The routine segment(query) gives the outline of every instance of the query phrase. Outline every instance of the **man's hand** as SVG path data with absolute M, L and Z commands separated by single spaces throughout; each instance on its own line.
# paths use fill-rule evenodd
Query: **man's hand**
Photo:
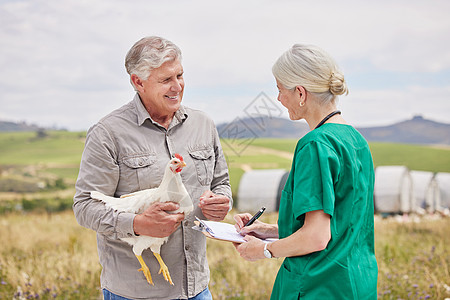
M 167 212 L 177 210 L 180 205 L 172 202 L 159 203 L 161 202 L 154 202 L 142 213 L 135 216 L 133 224 L 135 234 L 139 235 L 143 235 L 160 238 L 166 237 L 173 233 L 181 223 L 184 218 L 184 213 L 180 213 L 172 214 Z
M 214 194 L 212 191 L 205 191 L 200 198 L 199 205 L 198 205 L 201 209 L 203 214 L 208 220 L 217 221 L 222 221 L 230 210 L 230 201 L 228 197 L 221 195 Z

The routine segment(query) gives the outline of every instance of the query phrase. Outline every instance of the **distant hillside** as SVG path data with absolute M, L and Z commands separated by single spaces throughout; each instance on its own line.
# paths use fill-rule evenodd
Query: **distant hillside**
M 409 120 L 404 121 L 387 126 L 373 127 L 364 128 L 360 127 L 355 128 L 370 142 L 387 142 L 413 144 L 433 144 L 450 145 L 450 124 L 441 123 L 426 119 L 421 116 L 416 116 Z M 294 138 L 298 139 L 305 135 L 309 130 L 309 126 L 303 121 L 292 121 L 286 118 L 270 117 L 260 117 L 256 118 L 236 118 L 233 122 L 218 124 L 217 127 L 220 138 Z M 48 128 L 43 128 L 36 125 L 23 122 L 18 123 L 5 121 L 0 121 L 0 132 L 9 131 L 31 131 L 54 130 L 64 130 L 66 129 Z
M 230 139 L 239 138 L 299 138 L 306 134 L 310 130 L 306 122 L 300 121 L 292 121 L 288 119 L 275 117 L 259 117 L 257 118 L 236 118 L 233 122 L 218 124 L 217 129 L 221 138 L 232 138 Z
M 4 121 L 0 121 L 0 132 L 8 132 L 27 131 L 37 131 L 41 129 L 39 126 L 32 124 L 28 124 L 24 122 L 17 123 L 15 122 Z
M 29 124 L 25 122 L 21 122 L 1 121 L 0 119 L 0 132 L 33 132 L 51 130 L 61 130 L 66 131 L 66 129 L 62 128 L 53 127 L 49 128 L 42 127 L 34 124 Z
M 446 124 L 424 119 L 422 116 L 416 116 L 410 120 L 404 121 L 391 125 L 387 126 L 364 128 L 355 128 L 369 141 L 402 143 L 413 144 L 435 144 L 450 145 L 450 124 Z M 309 132 L 309 126 L 304 122 L 296 122 L 283 118 L 259 117 L 261 118 L 238 118 L 230 123 L 224 123 L 217 126 L 218 131 L 221 138 L 299 138 Z
M 415 116 L 414 118 L 388 126 L 367 128 L 358 128 L 362 135 L 369 141 L 391 142 L 400 143 L 423 144 L 439 144 L 450 145 L 450 124 L 446 124 L 424 119 L 422 116 Z

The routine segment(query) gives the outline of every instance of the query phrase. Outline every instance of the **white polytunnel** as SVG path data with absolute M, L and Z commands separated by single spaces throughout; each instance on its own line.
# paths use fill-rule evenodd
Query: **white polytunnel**
M 240 181 L 238 190 L 237 209 L 242 212 L 256 213 L 262 206 L 266 207 L 266 212 L 274 212 L 278 211 L 282 191 L 289 175 L 289 171 L 281 169 L 265 169 L 263 170 L 251 170 L 244 173 Z
M 412 179 L 408 168 L 404 166 L 380 166 L 375 169 L 375 180 L 374 193 L 375 211 L 379 213 L 406 213 L 411 212 L 414 207 L 413 200 Z
M 436 206 L 436 210 L 441 211 L 445 209 L 449 209 L 450 207 L 450 173 L 442 172 L 440 172 L 435 175 L 435 179 L 437 183 L 439 190 L 439 198 L 438 202 Z
M 419 213 L 427 212 L 432 213 L 435 211 L 439 201 L 439 190 L 438 185 L 433 172 L 411 170 L 410 172 L 413 184 L 414 199 L 413 203 L 414 207 L 413 211 Z

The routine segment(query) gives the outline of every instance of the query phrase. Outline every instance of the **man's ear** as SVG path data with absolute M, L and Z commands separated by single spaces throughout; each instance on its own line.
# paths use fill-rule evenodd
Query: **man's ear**
M 130 79 L 133 84 L 138 91 L 143 87 L 143 83 L 141 79 L 135 74 L 131 74 L 131 75 Z

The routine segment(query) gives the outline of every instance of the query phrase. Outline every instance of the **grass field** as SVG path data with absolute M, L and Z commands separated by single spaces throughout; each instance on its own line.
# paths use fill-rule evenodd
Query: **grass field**
M 96 248 L 95 233 L 78 225 L 72 213 L 68 211 L 50 215 L 34 213 L 25 215 L 16 213 L 4 215 L 0 218 L 2 243 L 0 254 L 0 299 L 11 299 L 16 295 L 18 299 L 100 299 L 99 282 L 100 269 Z M 392 219 L 384 220 L 377 218 L 375 224 L 376 255 L 379 267 L 378 289 L 379 299 L 444 299 L 450 296 L 450 251 L 449 218 L 403 223 L 398 223 Z M 209 240 L 207 254 L 211 272 L 210 288 L 215 299 L 268 299 L 275 276 L 282 260 L 276 259 L 253 262 L 247 262 L 240 258 L 231 243 Z M 266 222 L 276 222 L 277 213 L 263 215 L 262 220 Z M 233 210 L 225 221 L 232 223 Z M 251 275 L 247 272 L 251 269 Z
M 44 136 L 33 133 L 0 133 L 0 234 L 2 241 L 0 248 L 0 299 L 100 299 L 99 284 L 100 269 L 96 247 L 95 233 L 78 225 L 70 209 L 77 174 L 85 137 L 85 133 L 63 132 L 49 132 Z M 379 266 L 379 278 L 378 287 L 379 299 L 441 299 L 450 298 L 450 218 L 422 219 L 418 222 L 398 222 L 393 219 L 382 220 L 376 216 L 376 254 Z M 283 260 L 267 260 L 257 263 L 251 263 L 240 259 L 232 244 L 208 240 L 208 258 L 211 270 L 210 287 L 215 299 L 267 299 L 278 268 Z M 240 178 L 245 171 L 251 169 L 290 169 L 294 149 L 297 141 L 292 139 L 256 139 L 247 144 L 237 141 L 223 140 L 222 144 L 228 162 L 233 192 L 235 196 Z M 370 143 L 375 165 L 404 165 L 414 170 L 423 170 L 435 172 L 450 172 L 450 149 L 427 146 L 378 143 Z M 276 222 L 277 213 L 263 215 L 262 221 Z M 232 224 L 233 210 L 225 220 Z M 15 212 L 18 207 L 32 212 Z M 248 269 L 253 269 L 252 276 L 248 276 Z M 23 190 L 18 193 L 13 190 L 18 188 Z
M 371 142 L 369 146 L 371 150 L 375 167 L 383 165 L 403 165 L 412 170 L 419 170 L 435 172 L 450 172 L 450 147 L 443 147 L 419 145 L 373 142 Z M 294 139 L 255 139 L 250 144 L 248 149 L 252 149 L 252 147 L 266 148 L 292 154 L 298 141 Z M 231 150 L 233 143 L 229 143 L 225 142 L 224 144 L 230 159 L 235 159 L 236 155 Z M 252 152 L 244 150 L 241 161 L 245 161 L 245 156 Z
M 84 145 L 85 132 L 76 132 L 52 131 L 43 137 L 38 137 L 36 133 L 27 132 L 23 133 L 0 133 L 0 193 L 1 191 L 1 180 L 7 178 L 26 183 L 34 181 L 37 185 L 40 178 L 45 184 L 54 185 L 56 180 L 62 179 L 68 187 L 73 186 L 77 176 L 79 164 Z M 292 139 L 256 139 L 246 143 L 227 140 L 221 141 L 229 165 L 231 182 L 234 196 L 236 196 L 240 178 L 246 169 L 273 169 L 277 168 L 289 170 L 291 166 L 292 154 L 298 140 Z M 435 172 L 450 172 L 450 148 L 438 148 L 429 146 L 380 143 L 370 143 L 375 166 L 386 165 L 404 165 L 413 170 L 421 170 Z
M 240 178 L 246 168 L 257 169 L 273 169 L 277 168 L 289 170 L 291 166 L 293 153 L 298 140 L 292 139 L 256 139 L 244 147 L 240 145 L 235 146 L 236 142 L 226 140 L 221 142 L 227 158 L 231 179 L 233 194 L 236 195 Z M 435 172 L 450 172 L 450 147 L 442 148 L 431 146 L 384 143 L 369 143 L 372 154 L 375 167 L 389 165 L 402 165 L 407 167 L 411 170 L 415 170 Z M 240 152 L 235 151 L 233 147 L 238 147 L 238 149 L 245 149 Z
M 84 144 L 85 133 L 81 132 L 49 131 L 45 137 L 39 137 L 35 132 L 28 132 L 0 133 L 0 165 L 26 165 L 39 164 L 62 165 L 74 165 L 78 168 Z

